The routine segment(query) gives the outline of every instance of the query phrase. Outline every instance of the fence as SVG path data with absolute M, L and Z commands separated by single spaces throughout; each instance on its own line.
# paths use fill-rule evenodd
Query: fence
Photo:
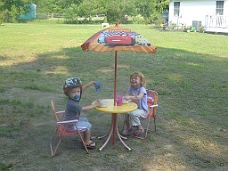
M 209 28 L 228 28 L 228 16 L 220 15 L 206 15 L 206 19 L 205 26 Z

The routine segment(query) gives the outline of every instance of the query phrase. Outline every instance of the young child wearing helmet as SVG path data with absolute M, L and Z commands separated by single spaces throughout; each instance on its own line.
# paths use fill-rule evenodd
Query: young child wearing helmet
M 90 133 L 91 135 L 91 128 L 92 126 L 85 117 L 80 117 L 80 113 L 84 111 L 87 111 L 93 109 L 98 106 L 101 106 L 100 100 L 96 100 L 92 105 L 86 106 L 84 107 L 79 104 L 82 94 L 87 88 L 95 84 L 94 80 L 82 87 L 82 83 L 80 79 L 75 77 L 71 77 L 66 80 L 63 87 L 63 90 L 66 96 L 68 96 L 67 100 L 66 105 L 64 120 L 71 120 L 78 119 L 77 126 L 79 129 L 82 128 L 86 128 L 86 130 L 84 133 L 84 140 L 88 148 L 94 148 L 95 146 L 95 141 L 94 143 L 91 139 Z M 68 124 L 67 130 L 68 132 L 72 132 L 76 130 L 76 128 L 74 124 L 70 124 L 69 126 Z

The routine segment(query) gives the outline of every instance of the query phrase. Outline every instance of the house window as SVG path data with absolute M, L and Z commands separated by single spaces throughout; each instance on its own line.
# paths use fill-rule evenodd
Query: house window
M 216 1 L 216 14 L 219 15 L 223 15 L 224 5 L 224 1 Z
M 174 16 L 179 16 L 180 8 L 180 2 L 174 2 Z

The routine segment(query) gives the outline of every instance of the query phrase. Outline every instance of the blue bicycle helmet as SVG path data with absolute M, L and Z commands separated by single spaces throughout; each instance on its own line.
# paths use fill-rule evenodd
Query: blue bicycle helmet
M 66 80 L 64 84 L 63 89 L 65 95 L 68 96 L 68 91 L 73 88 L 80 87 L 80 97 L 76 96 L 74 98 L 75 101 L 79 102 L 81 98 L 82 90 L 82 83 L 80 79 L 75 77 L 73 77 L 66 79 Z

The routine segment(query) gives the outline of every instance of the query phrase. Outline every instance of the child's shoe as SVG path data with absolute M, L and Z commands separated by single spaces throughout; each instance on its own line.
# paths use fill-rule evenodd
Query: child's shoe
M 131 134 L 132 128 L 131 127 L 128 129 L 124 130 L 122 134 L 126 136 L 132 135 Z
M 140 130 L 135 130 L 133 133 L 133 135 L 138 137 L 142 134 L 144 133 L 144 129 L 138 129 Z
M 90 149 L 94 149 L 96 147 L 95 142 L 94 142 L 90 140 L 90 142 L 88 143 L 85 142 L 87 148 Z

